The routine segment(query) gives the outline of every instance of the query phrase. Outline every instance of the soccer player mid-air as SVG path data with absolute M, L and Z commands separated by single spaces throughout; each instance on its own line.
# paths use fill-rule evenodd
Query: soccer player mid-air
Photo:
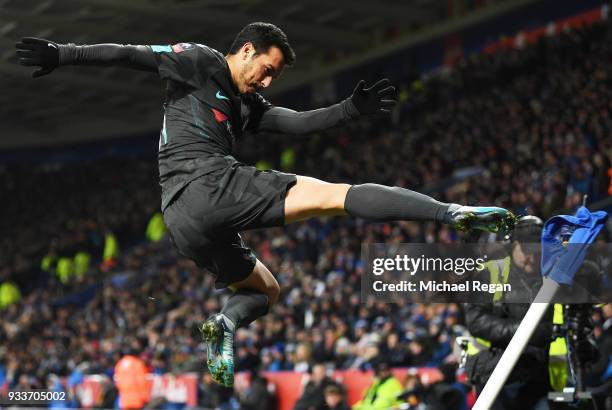
M 395 90 L 386 79 L 368 87 L 360 80 L 351 96 L 339 103 L 322 109 L 300 112 L 273 106 L 258 93 L 280 75 L 284 67 L 294 64 L 295 55 L 285 34 L 271 23 L 250 23 L 239 32 L 226 55 L 204 45 L 193 43 L 154 46 L 107 44 L 92 45 L 58 44 L 44 39 L 24 38 L 15 46 L 21 65 L 41 67 L 31 74 L 36 77 L 48 74 L 60 65 L 116 65 L 158 73 L 166 83 L 163 124 L 161 129 L 158 154 L 163 216 L 171 238 L 178 251 L 215 275 L 217 288 L 229 287 L 234 291 L 220 312 L 203 323 L 200 329 L 207 347 L 207 365 L 214 379 L 225 386 L 232 386 L 234 377 L 233 342 L 235 329 L 248 324 L 267 313 L 277 300 L 280 290 L 276 279 L 243 242 L 239 234 L 243 230 L 279 226 L 317 216 L 347 215 L 378 221 L 406 220 L 443 222 L 461 230 L 477 229 L 495 232 L 512 228 L 514 217 L 508 210 L 495 207 L 473 207 L 444 203 L 408 189 L 371 184 L 356 185 L 329 183 L 313 178 L 274 171 L 262 171 L 239 162 L 231 156 L 233 147 L 243 133 L 276 132 L 291 134 L 303 134 L 326 129 L 362 116 L 387 112 L 395 105 Z

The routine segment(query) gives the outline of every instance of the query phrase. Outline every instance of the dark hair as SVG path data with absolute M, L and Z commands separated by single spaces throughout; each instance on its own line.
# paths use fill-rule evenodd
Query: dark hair
M 325 395 L 330 394 L 342 395 L 342 391 L 339 386 L 338 386 L 334 384 L 330 384 L 332 385 L 328 385 L 324 390 L 324 393 Z
M 453 363 L 442 363 L 438 368 L 441 373 L 443 377 L 443 382 L 451 384 L 455 382 L 456 382 L 456 377 L 457 365 Z
M 377 374 L 384 371 L 390 371 L 391 369 L 389 364 L 386 360 L 382 359 L 380 359 L 375 363 L 374 367 L 375 371 Z
M 255 22 L 247 25 L 238 33 L 231 46 L 228 53 L 232 55 L 236 54 L 245 43 L 250 42 L 253 44 L 256 53 L 266 53 L 273 46 L 278 47 L 283 55 L 285 65 L 290 66 L 294 64 L 296 57 L 295 53 L 291 46 L 285 33 L 278 27 L 270 23 L 259 22 Z

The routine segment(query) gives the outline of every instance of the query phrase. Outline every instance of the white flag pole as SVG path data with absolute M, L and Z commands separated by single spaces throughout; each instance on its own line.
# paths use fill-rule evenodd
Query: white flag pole
M 509 376 L 535 330 L 545 313 L 560 286 L 558 283 L 549 278 L 544 278 L 542 286 L 535 299 L 537 302 L 532 303 L 521 323 L 502 356 L 474 405 L 473 410 L 489 410 L 492 406 L 499 393 Z

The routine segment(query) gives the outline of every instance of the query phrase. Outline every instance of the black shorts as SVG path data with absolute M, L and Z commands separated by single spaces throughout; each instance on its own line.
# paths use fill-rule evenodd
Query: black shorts
M 284 208 L 286 192 L 296 181 L 296 175 L 273 171 L 261 171 L 241 163 L 230 156 L 215 156 L 205 163 L 208 173 L 191 181 L 172 201 L 164 211 L 164 219 L 171 239 L 181 254 L 195 261 L 198 266 L 207 269 L 216 276 L 216 288 L 222 288 L 244 279 L 252 272 L 256 262 L 256 258 L 252 250 L 245 245 L 238 232 L 245 230 L 278 226 L 284 225 Z

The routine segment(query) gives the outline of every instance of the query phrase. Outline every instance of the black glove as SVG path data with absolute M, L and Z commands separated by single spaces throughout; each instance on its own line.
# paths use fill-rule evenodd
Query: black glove
M 33 78 L 39 77 L 51 73 L 59 64 L 59 44 L 52 42 L 48 40 L 29 37 L 21 38 L 21 41 L 16 44 L 16 53 L 19 58 L 19 64 L 26 66 L 39 66 L 42 67 L 31 74 Z
M 395 106 L 396 102 L 395 97 L 395 87 L 389 85 L 390 81 L 387 79 L 382 79 L 369 88 L 365 88 L 365 81 L 363 80 L 359 81 L 351 97 L 350 97 L 355 107 L 361 115 L 384 113 L 390 113 L 391 108 Z

